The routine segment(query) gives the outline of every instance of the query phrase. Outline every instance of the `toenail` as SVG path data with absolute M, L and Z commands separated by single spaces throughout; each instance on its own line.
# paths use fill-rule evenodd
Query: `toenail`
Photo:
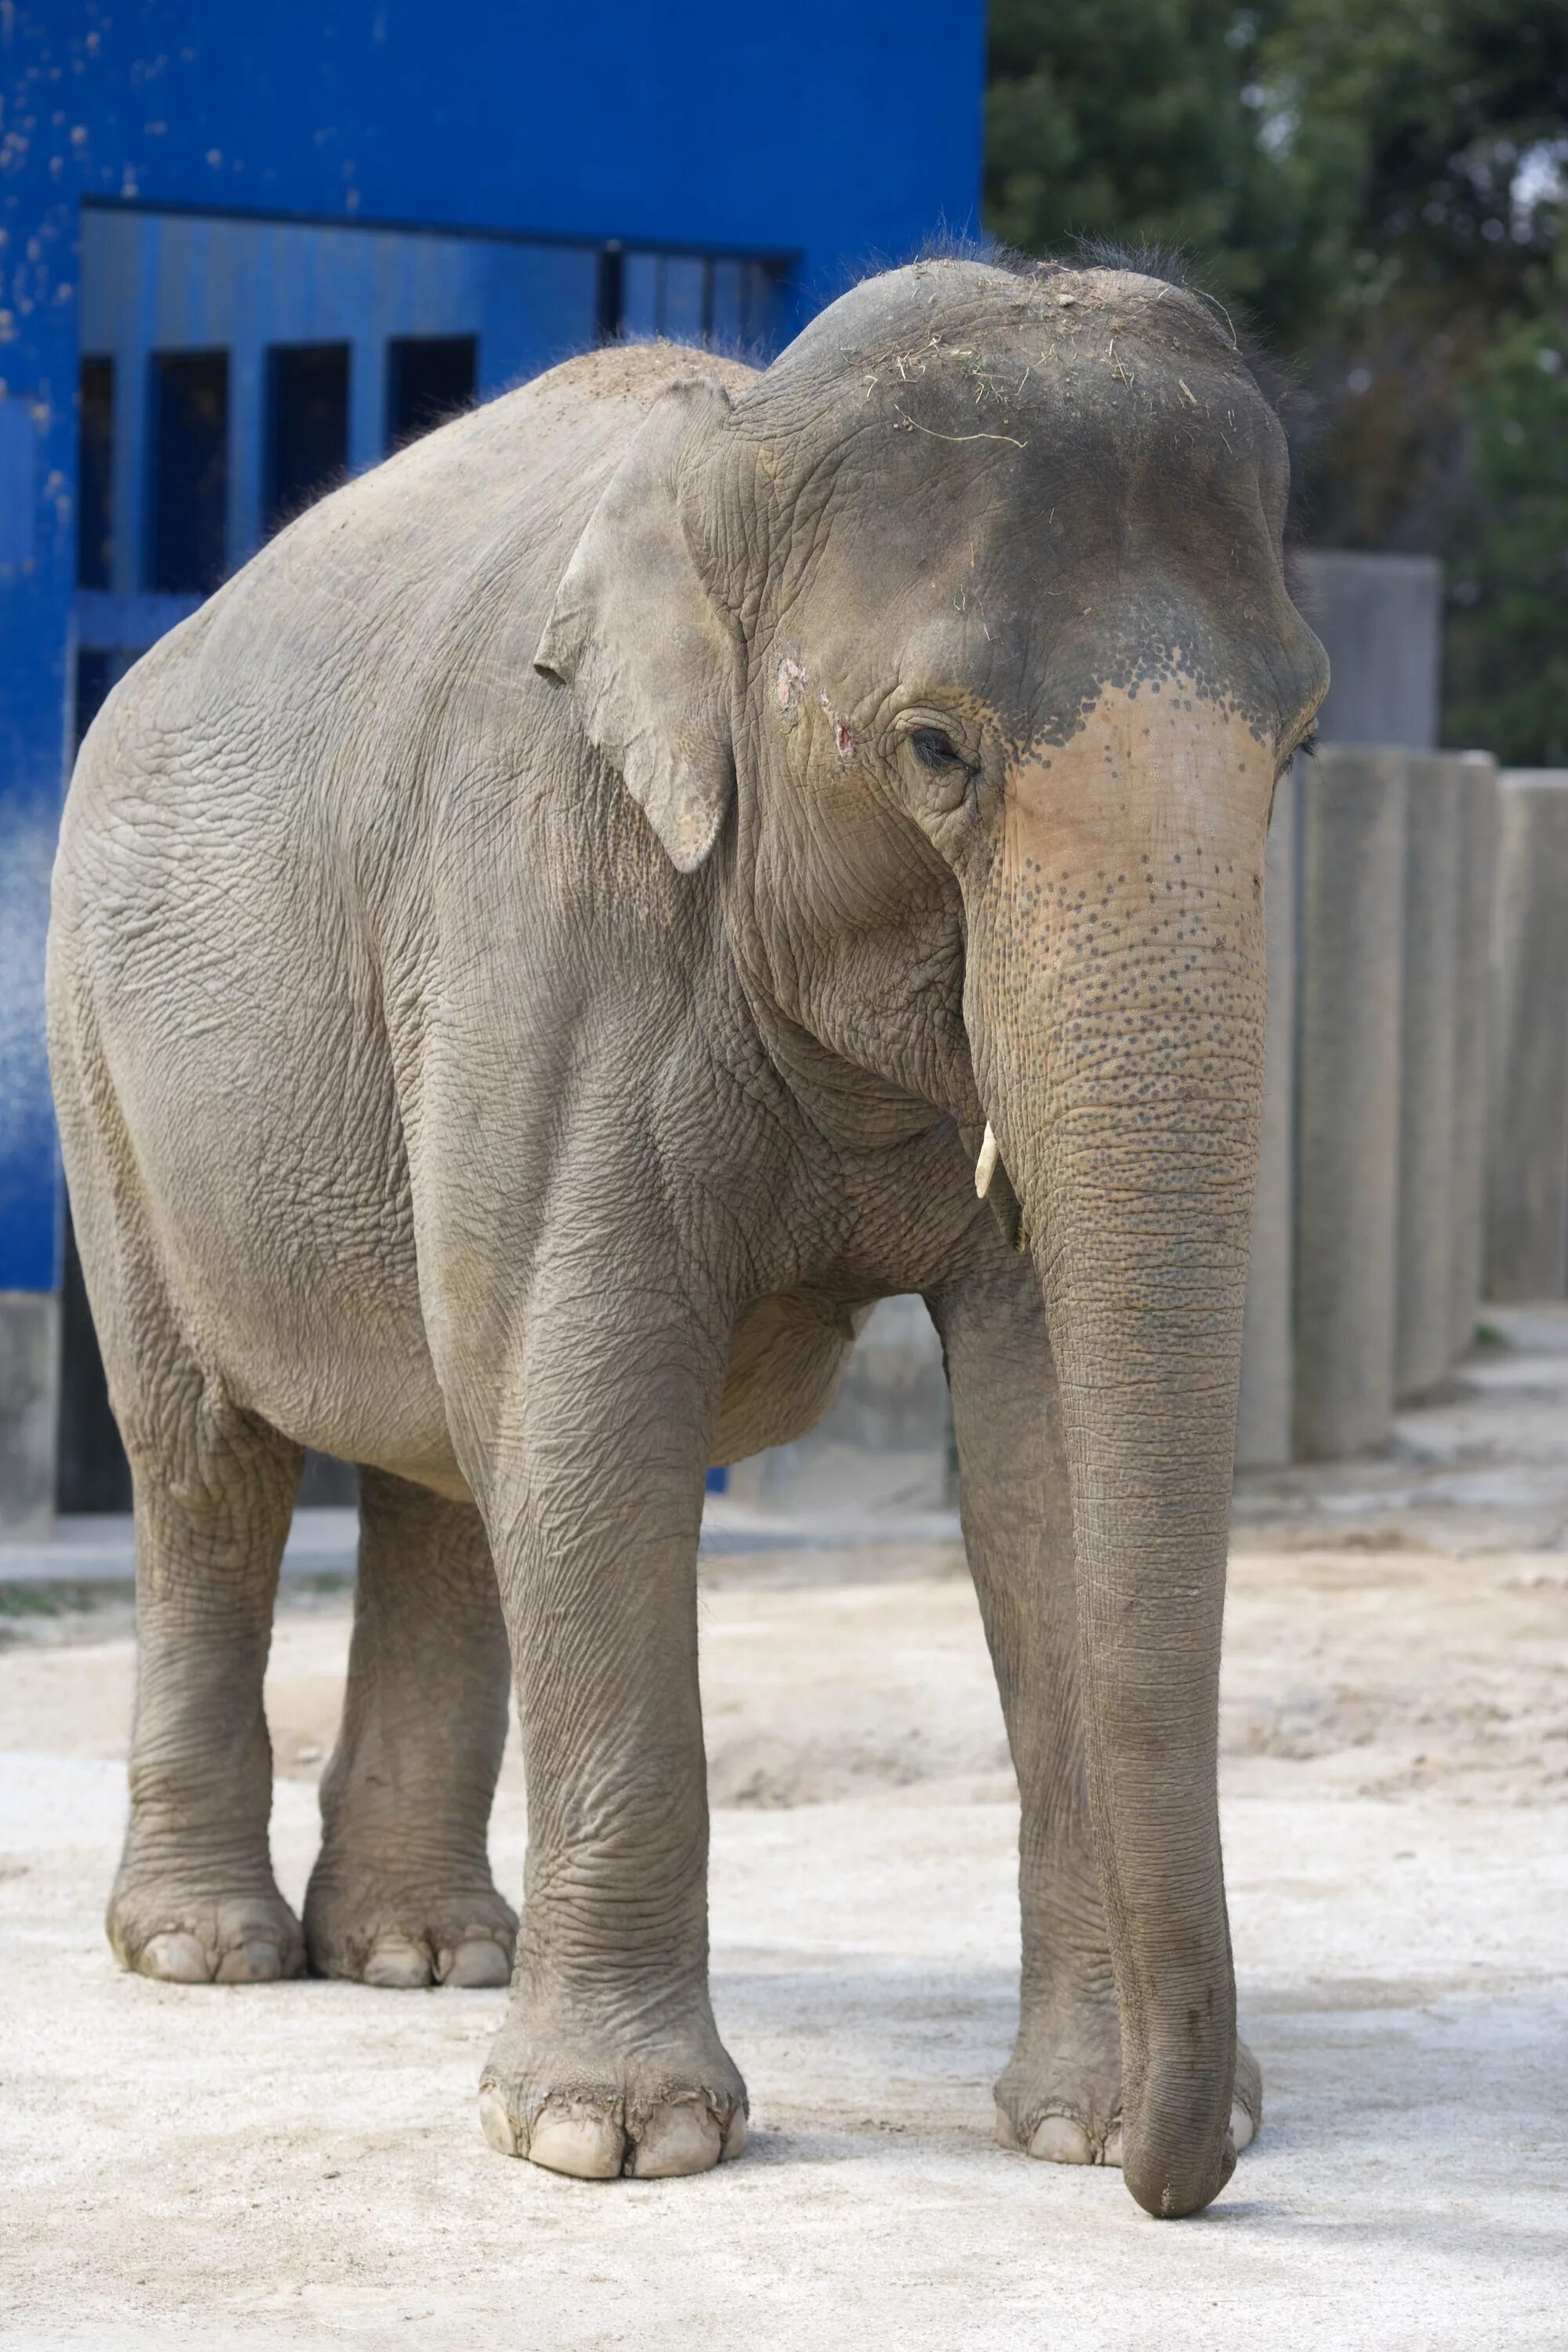
M 732 2161 L 743 2153 L 747 2137 L 747 2120 L 744 2109 L 737 2107 L 733 2112 L 724 2136 L 721 2156 L 723 2161 Z
M 654 2108 L 631 2153 L 626 2169 L 638 2179 L 679 2177 L 710 2169 L 719 2162 L 722 2152 L 722 2137 L 717 2117 L 704 2105 L 685 2103 Z
M 1020 2144 L 1016 2128 L 1012 2117 L 1001 2105 L 997 2104 L 995 2110 L 994 2134 L 998 2146 L 1009 2150 L 1016 2150 Z
M 212 1970 L 205 1949 L 195 1936 L 186 1931 L 173 1931 L 153 1937 L 142 1950 L 137 1965 L 140 1973 L 173 1982 L 205 1983 L 211 1980 Z
M 1119 2124 L 1112 2127 L 1106 2139 L 1100 2161 L 1105 2167 L 1121 2168 L 1123 2161 L 1123 2146 L 1122 2126 Z
M 1238 2154 L 1247 2147 L 1256 2136 L 1256 2129 L 1252 2117 L 1238 2101 L 1233 2105 L 1230 2118 L 1230 2133 Z
M 526 2152 L 531 2161 L 546 2168 L 581 2179 L 607 2179 L 618 2177 L 624 2166 L 624 2137 L 619 2126 L 607 2118 L 546 2112 L 534 2123 Z
M 274 1944 L 254 1939 L 226 1954 L 220 1962 L 216 1973 L 216 1981 L 230 1984 L 277 1980 L 282 1974 L 280 1954 Z
M 510 1957 L 496 1940 L 490 1937 L 470 1937 L 458 1945 L 454 1954 L 441 1956 L 447 1966 L 439 1973 L 439 1980 L 447 1986 L 468 1989 L 505 1987 L 510 1981 L 511 1970 Z
M 1060 2163 L 1086 2165 L 1094 2161 L 1087 2131 L 1075 2120 L 1060 2114 L 1045 2116 L 1037 2126 L 1030 2139 L 1028 2152 L 1032 2158 Z
M 363 1982 L 383 1989 L 421 1989 L 428 1986 L 432 1978 L 428 1953 L 407 1937 L 387 1937 L 374 1946 L 364 1969 Z
M 479 2119 L 485 2138 L 493 2150 L 508 2157 L 516 2157 L 519 2153 L 517 2139 L 506 2101 L 499 2089 L 491 2084 L 481 2087 L 479 2101 Z

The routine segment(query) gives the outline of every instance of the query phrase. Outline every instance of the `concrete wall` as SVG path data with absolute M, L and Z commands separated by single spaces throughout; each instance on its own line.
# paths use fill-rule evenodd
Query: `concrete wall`
M 1358 1433 L 1352 1441 L 1313 1384 L 1330 1375 L 1320 1349 L 1342 1356 L 1358 1345 L 1347 1326 L 1331 1343 L 1324 1316 L 1354 1315 L 1359 1302 L 1346 1295 L 1332 1307 L 1296 1265 L 1300 1234 L 1312 1253 L 1331 1250 L 1341 1227 L 1341 1190 L 1349 1172 L 1331 1140 L 1334 1088 L 1353 1082 L 1350 1064 L 1362 1049 L 1387 1064 L 1389 1005 L 1405 995 L 1388 978 L 1372 1034 L 1358 1036 L 1353 1004 L 1330 1002 L 1342 979 L 1347 923 L 1376 922 L 1384 956 L 1401 954 L 1405 873 L 1381 869 L 1387 904 L 1346 901 L 1359 877 L 1333 869 L 1332 810 L 1348 790 L 1346 823 L 1356 824 L 1353 784 L 1321 785 L 1322 767 L 1301 762 L 1300 779 L 1280 786 L 1268 845 L 1269 1018 L 1260 1171 L 1248 1294 L 1237 1441 L 1237 1466 L 1266 1469 L 1288 1463 L 1299 1441 L 1316 1452 L 1375 1442 L 1392 1400 L 1348 1410 Z M 1321 743 L 1426 750 L 1437 740 L 1443 573 L 1435 560 L 1327 551 L 1295 559 L 1292 583 L 1298 605 L 1326 647 L 1333 682 L 1318 722 Z M 1374 1346 L 1381 1360 L 1383 1316 L 1398 1312 L 1398 1279 L 1377 1263 L 1372 1294 L 1358 1306 L 1379 1328 Z M 1385 1218 L 1380 1196 L 1352 1214 L 1363 1222 L 1356 1249 L 1366 1249 Z M 1308 1394 L 1298 1413 L 1299 1315 L 1310 1318 L 1305 1341 Z M 1310 885 L 1300 835 L 1310 822 L 1315 838 Z M 1303 1085 L 1303 1024 L 1311 1031 L 1310 1075 Z M 1377 1150 L 1368 1150 L 1363 1174 L 1377 1186 Z M 1396 1134 L 1382 1140 L 1396 1155 Z

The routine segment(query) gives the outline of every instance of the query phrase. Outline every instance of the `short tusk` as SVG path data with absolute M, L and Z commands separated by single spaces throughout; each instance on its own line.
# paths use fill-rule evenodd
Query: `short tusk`
M 996 1139 L 991 1124 L 987 1122 L 974 1172 L 975 1192 L 978 1197 L 984 1199 L 987 1193 L 997 1165 L 999 1154 Z

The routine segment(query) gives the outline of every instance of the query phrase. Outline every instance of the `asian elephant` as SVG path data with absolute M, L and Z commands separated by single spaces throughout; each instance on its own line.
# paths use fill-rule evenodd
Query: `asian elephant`
M 1003 2138 L 1043 2157 L 1116 2163 L 1150 2213 L 1186 2215 L 1215 2197 L 1260 2112 L 1257 2070 L 1238 2046 L 1216 1807 L 1216 1680 L 1265 1013 L 1261 875 L 1272 792 L 1325 689 L 1325 660 L 1286 593 L 1284 436 L 1221 313 L 1139 268 L 948 257 L 859 283 L 761 372 L 669 343 L 598 349 L 455 421 L 309 510 L 132 670 L 89 730 L 68 796 L 55 887 L 49 978 L 52 1064 L 80 1253 L 135 1484 L 140 1667 L 129 1829 L 108 1927 L 125 1966 L 188 1983 L 327 1973 L 388 1984 L 513 1984 L 480 2094 L 493 2145 L 579 2176 L 700 2171 L 742 2145 L 746 2095 L 710 2010 L 695 1566 L 707 1469 L 800 1433 L 824 1411 L 861 1310 L 885 1294 L 923 1293 L 942 1334 L 955 1412 L 964 1529 L 1022 1791 L 1023 2021 L 997 2094 Z M 363 1526 L 348 1690 L 301 1925 L 273 1882 L 263 1676 L 278 1570 L 305 1445 L 362 1465 Z M 522 1927 L 490 1881 L 486 1826 L 507 1720 L 509 1663 L 520 1696 L 531 1824 Z

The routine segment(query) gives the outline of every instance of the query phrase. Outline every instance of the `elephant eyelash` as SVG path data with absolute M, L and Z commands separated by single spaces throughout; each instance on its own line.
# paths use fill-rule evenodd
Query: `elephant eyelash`
M 908 739 L 916 758 L 927 770 L 937 771 L 952 766 L 962 766 L 965 764 L 951 740 L 942 730 L 924 728 L 913 730 Z
M 1296 748 L 1300 755 L 1308 758 L 1316 758 L 1320 733 L 1319 727 L 1314 723 L 1304 735 Z

